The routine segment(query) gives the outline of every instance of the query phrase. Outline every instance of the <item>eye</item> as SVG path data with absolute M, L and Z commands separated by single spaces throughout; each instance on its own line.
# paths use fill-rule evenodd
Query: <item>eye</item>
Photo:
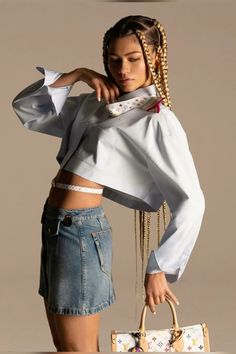
M 140 58 L 130 58 L 129 60 L 132 62 L 140 60 Z
M 116 63 L 121 62 L 121 59 L 117 58 L 111 58 L 109 59 L 110 63 Z M 130 58 L 128 59 L 130 62 L 134 62 L 140 60 L 140 58 Z

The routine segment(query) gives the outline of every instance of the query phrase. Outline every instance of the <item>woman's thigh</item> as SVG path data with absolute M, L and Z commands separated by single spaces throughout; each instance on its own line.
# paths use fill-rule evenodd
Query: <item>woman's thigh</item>
M 60 339 L 61 349 L 63 351 L 74 351 L 95 352 L 99 351 L 99 346 L 98 341 L 99 335 L 100 313 L 95 313 L 97 314 L 79 316 L 69 315 L 61 315 L 55 314 L 54 319 L 57 331 L 57 334 Z
M 54 314 L 48 310 L 47 303 L 45 299 L 44 298 L 44 303 L 46 314 L 50 329 L 53 341 L 54 344 L 57 350 L 61 351 L 62 349 L 59 335 L 56 327 L 55 314 Z
M 53 340 L 55 346 L 58 351 L 87 351 L 99 351 L 99 334 L 100 314 L 98 313 L 94 315 L 84 316 L 78 316 L 58 315 L 53 313 L 48 309 L 46 300 L 44 303 L 47 317 Z

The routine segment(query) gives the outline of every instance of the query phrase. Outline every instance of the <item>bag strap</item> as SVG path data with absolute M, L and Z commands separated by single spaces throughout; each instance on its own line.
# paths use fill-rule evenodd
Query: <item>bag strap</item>
M 173 303 L 166 295 L 166 300 L 171 309 L 172 317 L 173 321 L 172 326 L 173 331 L 172 336 L 170 343 L 177 352 L 182 352 L 183 350 L 184 344 L 182 336 L 183 332 L 178 323 L 176 311 Z M 136 347 L 135 347 L 133 351 L 137 351 L 138 348 L 142 351 L 148 352 L 148 344 L 146 338 L 145 340 L 146 334 L 145 325 L 146 313 L 148 306 L 147 304 L 144 304 L 143 311 L 142 309 L 141 317 L 138 334 L 138 343 Z

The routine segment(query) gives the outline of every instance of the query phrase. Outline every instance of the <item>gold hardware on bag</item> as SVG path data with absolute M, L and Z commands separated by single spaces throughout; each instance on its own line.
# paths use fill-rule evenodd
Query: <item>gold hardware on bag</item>
M 166 297 L 165 299 L 170 307 L 172 315 L 173 323 L 172 327 L 173 331 L 172 337 L 170 341 L 170 346 L 174 348 L 175 350 L 176 351 L 180 351 L 180 353 L 183 349 L 184 345 L 182 338 L 182 330 L 180 329 L 178 324 L 176 311 L 174 306 L 171 300 L 170 300 Z M 142 333 L 145 333 L 145 327 L 146 311 L 149 305 L 145 304 L 141 315 L 141 319 L 139 327 L 139 331 Z M 144 351 L 148 351 L 148 344 L 146 340 L 144 339 L 140 339 L 143 337 L 141 336 L 138 342 L 138 346 L 142 348 L 143 348 Z
M 209 335 L 208 327 L 207 327 L 206 323 L 201 323 L 202 329 L 203 329 L 204 341 L 204 347 L 209 349 L 207 350 L 210 351 Z
M 165 351 L 183 352 L 185 346 L 188 351 L 195 351 L 194 346 L 202 351 L 206 352 L 210 351 L 209 332 L 206 323 L 201 323 L 196 325 L 183 327 L 180 328 L 178 323 L 176 311 L 173 303 L 167 296 L 165 298 L 171 310 L 172 316 L 172 327 L 164 330 L 167 336 L 170 336 L 170 339 L 162 340 L 161 344 L 166 346 Z M 112 330 L 111 333 L 111 351 L 115 352 L 119 351 L 124 352 L 130 351 L 135 352 L 141 351 L 146 352 L 157 352 L 159 351 L 155 344 L 150 336 L 150 332 L 154 332 L 145 329 L 145 324 L 146 312 L 149 305 L 145 304 L 142 311 L 139 327 L 138 331 L 126 331 L 128 332 Z M 197 331 L 199 337 L 192 337 L 190 336 Z M 157 331 L 157 340 L 159 335 L 164 331 L 163 330 Z M 159 337 L 163 339 L 167 337 Z M 189 342 L 191 337 L 191 345 Z

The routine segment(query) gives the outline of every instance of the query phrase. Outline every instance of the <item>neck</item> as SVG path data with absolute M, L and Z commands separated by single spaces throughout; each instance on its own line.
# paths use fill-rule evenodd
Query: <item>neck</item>
M 134 97 L 143 96 L 155 96 L 160 97 L 160 96 L 156 88 L 155 84 L 153 84 L 143 87 L 141 87 L 133 91 L 126 93 L 120 93 L 122 94 L 118 97 L 118 101 L 121 101 L 130 99 Z

